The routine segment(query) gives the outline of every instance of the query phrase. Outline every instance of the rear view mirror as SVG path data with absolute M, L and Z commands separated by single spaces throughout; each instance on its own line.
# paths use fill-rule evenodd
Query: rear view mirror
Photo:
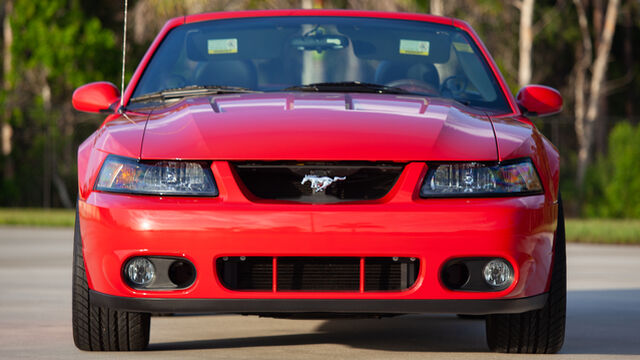
M 75 109 L 79 111 L 94 113 L 105 112 L 111 112 L 115 111 L 115 106 L 120 98 L 120 93 L 117 87 L 113 84 L 109 82 L 94 82 L 81 86 L 75 90 L 72 96 L 72 103 Z
M 546 116 L 556 114 L 562 110 L 563 102 L 562 97 L 558 91 L 550 87 L 539 85 L 529 85 L 524 87 L 517 93 L 516 98 L 517 103 L 525 113 L 525 115 L 538 116 Z
M 301 51 L 310 51 L 314 50 L 320 52 L 327 50 L 335 50 L 342 49 L 347 46 L 348 46 L 349 42 L 347 37 L 340 35 L 313 34 L 313 35 L 294 37 L 291 41 L 291 46 Z

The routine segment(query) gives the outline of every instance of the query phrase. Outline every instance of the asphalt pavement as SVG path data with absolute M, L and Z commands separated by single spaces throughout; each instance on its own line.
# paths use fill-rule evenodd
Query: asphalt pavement
M 208 358 L 231 359 L 526 359 L 589 359 L 640 358 L 640 247 L 569 244 L 568 249 L 568 319 L 565 345 L 559 355 L 539 356 L 528 355 L 516 356 L 490 353 L 485 343 L 483 320 L 464 320 L 448 315 L 405 316 L 385 319 L 345 320 L 289 320 L 230 315 L 152 317 L 150 344 L 148 351 L 132 353 L 98 353 L 82 352 L 74 347 L 71 332 L 71 285 L 72 229 L 40 229 L 0 227 L 0 359 L 193 359 Z

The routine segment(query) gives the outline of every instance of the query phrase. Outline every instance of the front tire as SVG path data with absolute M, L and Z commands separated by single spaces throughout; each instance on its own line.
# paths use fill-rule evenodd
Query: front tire
M 564 220 L 562 202 L 559 198 L 558 221 L 554 245 L 554 255 L 550 288 L 545 306 L 541 309 L 518 314 L 496 314 L 488 315 L 486 319 L 486 335 L 489 348 L 493 351 L 507 353 L 538 353 L 549 354 L 558 352 L 563 345 L 565 333 L 566 311 L 566 249 Z
M 77 348 L 87 351 L 130 351 L 143 350 L 149 344 L 150 324 L 150 314 L 120 311 L 106 307 L 102 307 L 91 304 L 83 256 L 82 241 L 80 235 L 78 210 L 76 211 L 74 238 L 73 262 L 72 325 L 74 342 Z

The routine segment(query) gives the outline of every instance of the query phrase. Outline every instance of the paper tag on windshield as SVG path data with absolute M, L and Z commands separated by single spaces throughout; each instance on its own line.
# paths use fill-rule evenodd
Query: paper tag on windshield
M 473 49 L 472 48 L 468 43 L 454 42 L 453 41 L 453 45 L 455 49 L 459 52 L 462 52 L 473 53 Z
M 238 53 L 238 46 L 237 39 L 233 38 L 229 39 L 208 39 L 208 54 L 223 54 Z
M 401 39 L 400 42 L 399 52 L 402 54 L 415 55 L 428 56 L 430 48 L 430 41 L 413 40 Z

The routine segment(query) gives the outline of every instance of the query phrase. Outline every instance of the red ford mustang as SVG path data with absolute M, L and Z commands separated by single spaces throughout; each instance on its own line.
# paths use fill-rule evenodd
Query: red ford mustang
M 559 151 L 525 117 L 559 112 L 563 102 L 557 91 L 543 86 L 526 86 L 514 99 L 483 43 L 465 21 L 427 15 L 375 12 L 280 10 L 196 15 L 171 19 L 153 42 L 123 94 L 109 82 L 92 83 L 75 90 L 72 103 L 80 111 L 109 113 L 102 126 L 78 148 L 79 195 L 74 243 L 73 330 L 76 347 L 85 350 L 139 350 L 149 342 L 150 313 L 233 313 L 283 317 L 302 317 L 327 315 L 384 316 L 419 313 L 485 314 L 488 346 L 499 352 L 554 353 L 563 346 L 566 290 L 564 227 L 559 192 Z

